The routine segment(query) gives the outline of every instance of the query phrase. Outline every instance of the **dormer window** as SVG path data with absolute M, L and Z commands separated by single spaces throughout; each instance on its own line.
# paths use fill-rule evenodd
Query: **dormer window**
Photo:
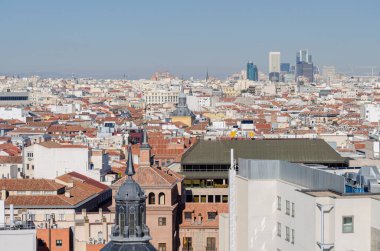
M 208 220 L 215 220 L 216 218 L 216 212 L 208 212 Z

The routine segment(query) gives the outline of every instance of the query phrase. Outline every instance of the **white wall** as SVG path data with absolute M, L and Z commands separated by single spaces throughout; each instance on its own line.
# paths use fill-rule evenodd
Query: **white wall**
M 35 251 L 36 249 L 36 230 L 0 230 L 0 239 L 1 247 L 0 249 L 5 251 Z
M 74 171 L 79 173 L 85 175 L 88 169 L 89 161 L 89 152 L 88 148 L 47 148 L 37 144 L 30 146 L 30 147 L 34 148 L 34 154 L 33 158 L 34 168 L 34 178 L 40 178 L 53 179 L 58 176 L 62 175 L 68 172 Z M 29 147 L 24 151 L 28 153 Z

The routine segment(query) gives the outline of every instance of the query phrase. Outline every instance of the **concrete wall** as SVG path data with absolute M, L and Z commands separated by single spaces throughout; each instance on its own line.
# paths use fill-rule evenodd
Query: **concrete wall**
M 5 251 L 36 251 L 36 230 L 0 230 L 0 249 Z

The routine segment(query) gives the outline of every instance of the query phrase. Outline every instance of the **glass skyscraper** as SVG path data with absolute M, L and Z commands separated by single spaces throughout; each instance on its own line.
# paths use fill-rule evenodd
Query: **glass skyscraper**
M 281 63 L 280 67 L 280 71 L 282 72 L 289 73 L 290 71 L 290 63 Z
M 314 82 L 314 68 L 312 60 L 312 55 L 308 54 L 308 50 L 299 50 L 301 51 L 297 52 L 296 59 L 296 80 L 297 80 L 301 77 L 305 78 L 306 79 L 310 82 Z
M 247 64 L 247 79 L 253 81 L 258 81 L 258 69 L 256 65 L 251 61 L 250 60 Z

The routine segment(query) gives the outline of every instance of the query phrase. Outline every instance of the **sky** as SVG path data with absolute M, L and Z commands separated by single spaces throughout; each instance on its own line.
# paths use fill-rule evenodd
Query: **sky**
M 281 51 L 281 62 L 295 63 L 296 52 L 301 49 L 308 49 L 313 56 L 314 63 L 321 67 L 325 65 L 333 65 L 341 72 L 357 71 L 359 67 L 380 66 L 380 16 L 378 12 L 380 5 L 380 0 L 317 0 L 313 1 L 303 0 L 218 0 L 202 0 L 180 1 L 171 0 L 133 1 L 68 0 L 62 1 L 40 0 L 36 1 L 2 0 L 0 4 L 0 74 L 33 74 L 59 76 L 69 76 L 73 73 L 79 77 L 102 77 L 121 78 L 125 73 L 130 79 L 149 78 L 155 71 L 168 71 L 178 76 L 204 78 L 208 69 L 210 75 L 222 78 L 244 69 L 247 61 L 252 60 L 262 72 L 268 72 L 268 55 L 270 51 Z

